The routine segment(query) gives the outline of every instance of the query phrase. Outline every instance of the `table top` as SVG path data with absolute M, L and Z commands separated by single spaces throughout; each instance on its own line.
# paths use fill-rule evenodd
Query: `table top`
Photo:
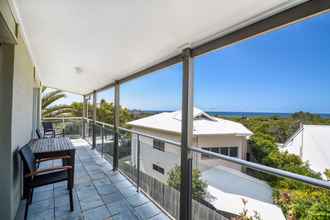
M 68 137 L 57 137 L 55 138 L 49 138 L 39 139 L 33 140 L 31 144 L 32 152 L 35 153 L 53 152 L 62 151 L 66 151 L 75 149 L 71 141 Z

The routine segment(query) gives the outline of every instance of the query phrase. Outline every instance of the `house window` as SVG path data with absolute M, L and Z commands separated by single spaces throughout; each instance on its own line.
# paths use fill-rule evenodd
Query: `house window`
M 228 156 L 234 157 L 238 157 L 238 147 L 216 147 L 212 148 L 202 148 L 203 150 L 210 151 L 214 153 L 219 153 Z M 202 159 L 206 159 L 215 158 L 216 160 L 216 157 L 212 157 L 212 156 L 206 154 L 202 154 Z
M 238 147 L 223 147 L 221 148 L 220 149 L 220 153 L 224 155 L 234 157 L 238 157 Z
M 220 153 L 224 155 L 228 155 L 228 151 L 229 151 L 228 147 L 222 147 L 224 148 L 220 148 Z
M 219 148 L 210 148 L 212 152 L 217 153 L 219 153 Z
M 238 157 L 238 147 L 230 147 L 229 150 L 229 156 L 234 157 Z
M 161 167 L 155 164 L 153 164 L 153 170 L 154 170 L 162 174 L 164 174 L 165 173 L 164 168 Z
M 164 152 L 165 150 L 165 142 L 155 139 L 153 141 L 153 148 Z

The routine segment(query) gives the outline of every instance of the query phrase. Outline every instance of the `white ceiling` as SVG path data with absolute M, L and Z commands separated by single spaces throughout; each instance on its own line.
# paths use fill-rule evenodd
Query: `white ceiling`
M 139 70 L 179 53 L 183 45 L 188 44 L 194 46 L 214 37 L 223 34 L 231 28 L 236 27 L 246 21 L 248 23 L 292 6 L 303 1 L 290 0 L 204 0 L 85 0 L 13 0 L 20 21 L 33 59 L 37 66 L 37 70 L 43 83 L 48 86 L 82 94 L 88 93 L 105 85 L 129 75 Z M 74 67 L 80 67 L 83 72 L 77 73 Z

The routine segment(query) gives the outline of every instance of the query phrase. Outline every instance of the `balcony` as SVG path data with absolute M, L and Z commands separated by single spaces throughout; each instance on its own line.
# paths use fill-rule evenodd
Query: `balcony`
M 329 11 L 330 2 L 322 0 L 307 1 L 303 0 L 242 1 L 238 4 L 232 1 L 153 1 L 151 5 L 147 2 L 115 1 L 36 1 L 0 0 L 0 7 L 0 160 L 0 199 L 2 203 L 0 210 L 1 219 L 21 219 L 23 196 L 23 170 L 22 159 L 19 155 L 20 148 L 36 138 L 36 130 L 42 127 L 41 91 L 44 86 L 74 93 L 82 98 L 81 113 L 77 118 L 46 119 L 63 128 L 67 136 L 71 137 L 77 149 L 75 185 L 74 190 L 75 212 L 68 212 L 64 185 L 56 184 L 36 190 L 28 219 L 149 219 L 212 220 L 241 219 L 247 213 L 252 216 L 254 211 L 267 214 L 264 219 L 291 219 L 290 212 L 286 217 L 271 199 L 271 187 L 255 179 L 259 174 L 289 179 L 291 184 L 298 184 L 319 189 L 327 195 L 330 188 L 329 182 L 269 167 L 230 156 L 240 154 L 234 146 L 226 146 L 227 155 L 205 150 L 209 147 L 194 146 L 194 60 L 203 55 L 287 26 Z M 172 140 L 138 131 L 120 124 L 120 90 L 127 82 L 174 65 L 179 65 L 182 93 L 177 96 L 181 98 L 181 110 L 175 119 L 180 122 L 175 128 L 180 137 Z M 112 125 L 97 121 L 97 95 L 108 89 L 114 89 Z M 209 173 L 217 173 L 219 178 L 212 179 L 222 190 L 204 186 L 200 195 L 194 191 L 194 178 L 203 186 L 203 178 L 207 178 Z M 168 162 L 164 164 L 153 163 L 150 159 L 161 155 L 165 151 Z M 219 168 L 222 163 L 234 165 L 241 172 Z M 263 185 L 262 191 L 254 190 L 256 185 Z M 248 183 L 251 188 L 241 190 Z M 42 166 L 51 166 L 56 164 L 42 164 Z M 234 187 L 240 194 L 233 193 Z M 278 213 L 282 218 L 273 217 Z M 168 179 L 171 174 L 174 181 Z

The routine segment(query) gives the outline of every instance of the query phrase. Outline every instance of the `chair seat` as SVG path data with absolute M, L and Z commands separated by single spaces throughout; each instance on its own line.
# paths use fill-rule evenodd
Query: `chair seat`
M 56 172 L 48 173 L 35 176 L 34 177 L 31 182 L 29 180 L 27 184 L 32 187 L 36 187 L 59 182 L 63 181 L 68 180 L 68 172 L 66 171 L 58 171 Z

